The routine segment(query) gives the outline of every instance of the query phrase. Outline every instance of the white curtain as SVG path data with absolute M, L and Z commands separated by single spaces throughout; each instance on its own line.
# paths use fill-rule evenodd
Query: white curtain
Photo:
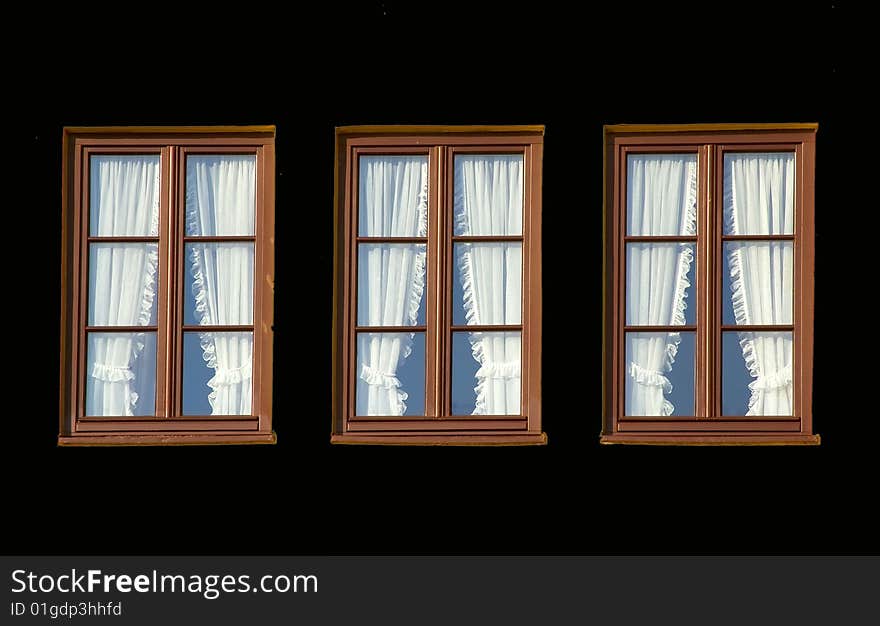
M 193 236 L 230 235 L 250 235 L 254 234 L 255 159 L 253 155 L 214 155 L 210 156 L 189 156 L 187 160 L 187 234 Z M 254 245 L 249 242 L 237 243 L 195 243 L 188 246 L 197 318 L 199 325 L 249 325 L 253 323 L 254 264 Z M 252 379 L 253 333 L 204 332 L 199 334 L 205 362 L 215 373 L 207 384 L 211 390 L 208 397 L 212 415 L 250 415 L 252 411 Z
M 519 155 L 470 155 L 455 157 L 455 195 L 456 235 L 506 235 L 522 233 L 523 200 L 523 158 Z M 457 260 L 463 289 L 466 321 L 468 325 L 507 324 L 520 324 L 522 296 L 522 244 L 517 243 L 466 243 L 456 245 Z M 475 332 L 469 334 L 473 357 L 480 366 L 476 374 L 474 415 L 519 415 L 521 411 L 521 332 Z
M 695 155 L 658 154 L 654 155 L 629 155 L 627 182 L 627 233 L 631 235 L 694 235 L 696 231 L 696 204 L 697 164 Z M 639 243 L 627 245 L 626 324 L 631 325 L 684 325 L 687 290 L 690 284 L 687 277 L 693 258 L 693 245 L 684 243 Z M 629 333 L 628 337 L 625 390 L 627 415 L 667 416 L 673 414 L 674 406 L 666 397 L 673 389 L 666 375 L 672 369 L 681 339 L 680 333 Z
M 795 161 L 793 153 L 735 153 L 724 155 L 724 205 L 726 234 L 792 234 L 794 222 Z M 793 247 L 791 242 L 736 242 L 727 246 L 734 315 L 737 324 L 792 324 L 793 262 Z M 755 380 L 749 384 L 750 394 L 747 415 L 792 415 L 792 336 L 790 332 L 741 332 L 739 336 L 745 362 L 750 374 Z
M 360 160 L 358 213 L 360 235 L 372 237 L 427 237 L 427 196 L 428 166 L 426 157 L 362 156 Z M 361 244 L 358 256 L 359 291 L 358 296 L 358 324 L 362 326 L 395 326 L 416 325 L 425 282 L 425 246 L 420 244 Z M 356 398 L 357 415 L 401 416 L 406 412 L 406 394 L 397 376 L 398 368 L 411 353 L 413 335 L 409 333 L 359 333 L 358 338 L 358 374 Z
M 158 156 L 91 156 L 90 165 L 90 235 L 103 237 L 126 236 L 157 236 L 160 198 L 160 168 Z M 89 324 L 93 326 L 147 326 L 154 322 L 154 286 L 158 252 L 157 245 L 149 243 L 116 244 L 103 243 L 90 245 Z M 123 416 L 153 414 L 155 403 L 149 396 L 139 404 L 138 397 L 155 393 L 155 367 L 137 367 L 146 342 L 144 333 L 91 333 L 89 340 L 89 376 L 87 382 L 87 414 L 98 416 Z

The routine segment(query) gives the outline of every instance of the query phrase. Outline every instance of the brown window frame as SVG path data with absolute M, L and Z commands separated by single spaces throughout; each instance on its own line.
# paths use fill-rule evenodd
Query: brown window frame
M 59 446 L 130 445 L 168 445 L 274 443 L 276 439 L 272 426 L 272 370 L 274 283 L 275 126 L 223 126 L 181 127 L 64 127 L 63 133 L 62 186 L 61 349 Z M 88 244 L 97 239 L 103 241 L 158 242 L 159 248 L 157 303 L 157 323 L 155 327 L 134 327 L 130 330 L 155 330 L 157 351 L 156 416 L 91 417 L 84 414 L 84 392 L 87 326 Z M 253 408 L 251 416 L 194 416 L 181 414 L 182 360 L 183 330 L 206 330 L 245 330 L 254 331 Z M 255 246 L 254 324 L 240 327 L 202 326 L 183 326 L 183 296 L 186 286 L 184 256 L 185 242 L 197 239 L 201 241 L 253 241 Z M 97 238 L 89 236 L 88 166 L 91 154 L 159 154 L 161 172 L 159 237 L 127 237 Z M 253 236 L 213 237 L 185 237 L 185 173 L 186 154 L 256 154 L 255 232 Z M 93 330 L 124 331 L 125 327 L 97 327 Z
M 727 445 L 817 445 L 820 437 L 812 431 L 812 380 L 815 232 L 814 222 L 815 138 L 819 125 L 812 123 L 784 124 L 609 125 L 604 127 L 603 266 L 603 420 L 601 443 Z M 624 309 L 625 279 L 625 241 L 644 240 L 662 241 L 696 241 L 696 273 L 697 325 L 675 329 L 695 331 L 695 417 L 624 417 L 623 380 L 625 330 Z M 721 416 L 721 348 L 722 330 L 740 330 L 791 330 L 793 334 L 793 417 Z M 722 326 L 722 298 L 723 242 L 733 240 L 789 240 L 794 242 L 794 278 L 793 325 L 784 326 Z M 723 172 L 720 166 L 725 151 L 794 151 L 796 179 L 794 235 L 726 235 L 722 233 Z M 696 237 L 626 237 L 626 154 L 652 152 L 698 154 L 698 213 Z M 664 326 L 656 330 L 674 330 Z
M 332 443 L 345 444 L 462 445 L 540 445 L 547 442 L 541 427 L 541 187 L 544 126 L 350 126 L 337 128 L 334 179 L 334 285 L 333 330 Z M 356 299 L 356 245 L 362 240 L 356 232 L 357 167 L 359 154 L 426 154 L 429 160 L 428 236 L 416 242 L 427 244 L 426 327 L 385 328 L 381 331 L 424 329 L 426 344 L 426 416 L 378 418 L 354 416 L 355 360 L 355 335 L 364 328 L 354 326 Z M 523 318 L 518 326 L 492 326 L 491 330 L 522 330 L 522 355 L 521 416 L 452 416 L 450 406 L 451 337 L 454 331 L 490 328 L 451 325 L 453 268 L 452 241 L 506 241 L 523 241 Z M 523 153 L 525 173 L 523 236 L 453 236 L 453 155 L 465 153 Z

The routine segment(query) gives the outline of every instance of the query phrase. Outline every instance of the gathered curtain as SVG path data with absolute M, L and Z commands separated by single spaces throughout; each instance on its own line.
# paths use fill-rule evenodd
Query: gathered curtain
M 191 236 L 250 235 L 254 234 L 255 204 L 255 157 L 251 155 L 188 156 L 186 178 L 187 234 Z M 254 244 L 249 242 L 209 243 L 195 242 L 188 247 L 197 320 L 200 325 L 249 325 L 253 323 L 254 261 Z M 253 336 L 250 332 L 207 332 L 199 333 L 204 362 L 215 372 L 207 384 L 211 390 L 208 397 L 212 415 L 250 415 L 252 411 L 252 382 Z
M 735 153 L 724 155 L 724 196 L 725 234 L 789 234 L 793 233 L 795 173 L 794 153 Z M 793 247 L 791 242 L 768 241 L 764 242 L 738 242 L 728 245 L 728 260 L 735 320 L 738 325 L 792 324 L 792 279 Z M 747 415 L 792 415 L 792 336 L 790 332 L 740 332 L 739 336 L 744 360 L 753 381 L 749 384 L 750 394 Z
M 384 156 L 363 156 L 360 161 L 358 214 L 359 218 L 358 235 L 372 237 L 427 237 L 428 166 L 426 157 Z M 358 256 L 359 291 L 358 298 L 358 324 L 364 326 L 415 326 L 417 318 L 424 291 L 426 250 L 424 244 L 361 244 Z M 356 411 L 358 415 L 400 416 L 405 414 L 408 395 L 397 376 L 399 368 L 412 351 L 413 333 L 360 333 L 357 338 L 358 372 L 356 398 Z
M 160 191 L 160 169 L 158 156 L 105 155 L 92 157 L 90 161 L 90 235 L 103 237 L 158 235 Z M 151 243 L 120 244 L 102 243 L 90 245 L 89 322 L 90 326 L 147 326 L 154 322 L 153 317 L 158 247 Z M 127 416 L 151 413 L 154 402 L 138 402 L 139 398 L 155 391 L 155 367 L 139 367 L 146 340 L 144 333 L 90 333 L 86 413 L 97 416 Z
M 654 155 L 632 155 L 628 156 L 627 197 L 627 233 L 631 235 L 694 235 L 696 231 L 696 201 L 697 165 L 695 155 L 658 154 Z M 626 324 L 631 325 L 684 325 L 687 290 L 690 285 L 688 275 L 693 259 L 693 246 L 685 243 L 637 243 L 627 245 Z M 679 332 L 663 333 L 629 333 L 625 383 L 627 415 L 644 416 L 670 416 L 676 410 L 666 396 L 672 392 L 672 386 L 666 375 L 673 367 L 681 338 Z
M 454 208 L 456 235 L 517 235 L 522 233 L 523 201 L 523 159 L 521 155 L 468 155 L 455 158 Z M 456 246 L 457 261 L 463 290 L 466 321 L 468 325 L 520 324 L 522 296 L 522 243 L 461 243 Z M 469 332 L 472 355 L 479 366 L 476 374 L 474 415 L 519 415 L 521 411 L 521 332 Z

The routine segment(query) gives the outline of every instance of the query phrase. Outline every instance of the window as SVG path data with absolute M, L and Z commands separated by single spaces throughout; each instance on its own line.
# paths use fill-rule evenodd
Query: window
M 272 332 L 274 255 L 274 127 L 70 128 L 64 129 L 60 445 L 272 443 Z
M 540 391 L 541 293 L 541 177 L 543 130 L 541 126 L 467 127 L 388 127 L 338 127 L 336 164 L 334 348 L 332 442 L 396 444 L 542 444 Z
M 812 395 L 815 123 L 778 125 L 614 126 L 605 127 L 606 190 L 604 270 L 604 443 L 785 444 L 817 444 L 820 438 L 812 433 Z

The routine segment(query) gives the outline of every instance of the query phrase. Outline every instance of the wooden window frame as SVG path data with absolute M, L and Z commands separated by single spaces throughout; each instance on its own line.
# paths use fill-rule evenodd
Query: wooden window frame
M 63 446 L 130 445 L 191 445 L 275 443 L 276 437 L 272 427 L 272 373 L 274 280 L 275 130 L 275 126 L 65 127 L 63 133 L 62 185 L 60 434 L 57 442 Z M 130 331 L 156 331 L 157 354 L 156 405 L 155 416 L 94 417 L 84 415 L 87 331 L 104 331 L 104 327 L 87 328 L 88 245 L 96 240 L 122 242 L 158 242 L 159 248 L 157 323 L 155 327 L 132 327 Z M 242 330 L 253 331 L 253 406 L 251 416 L 204 416 L 182 415 L 182 342 L 184 330 Z M 190 241 L 253 241 L 255 246 L 254 305 L 253 325 L 237 327 L 208 326 L 184 327 L 185 245 Z M 88 166 L 90 154 L 159 154 L 161 172 L 159 236 L 91 238 L 88 231 L 89 201 Z M 185 167 L 187 154 L 255 154 L 256 162 L 255 231 L 253 236 L 190 237 L 185 235 Z M 124 327 L 105 327 L 112 331 L 123 331 Z
M 779 124 L 612 125 L 604 126 L 603 195 L 603 428 L 600 442 L 610 444 L 779 445 L 817 445 L 821 437 L 812 431 L 812 380 L 815 237 L 814 217 L 815 141 L 818 125 L 813 123 Z M 675 328 L 695 331 L 695 417 L 624 417 L 623 370 L 625 331 L 636 329 L 625 326 L 624 314 L 626 241 L 696 241 L 696 277 L 697 325 Z M 791 330 L 793 334 L 793 417 L 741 417 L 721 415 L 721 348 L 722 330 Z M 794 264 L 793 324 L 786 326 L 722 326 L 722 300 L 723 242 L 734 240 L 793 240 Z M 626 154 L 654 152 L 675 153 L 689 152 L 698 154 L 698 215 L 696 236 L 626 237 Z M 795 152 L 795 222 L 793 235 L 723 235 L 723 153 L 746 151 L 782 151 Z
M 337 128 L 334 176 L 334 292 L 333 319 L 332 444 L 445 445 L 541 445 L 547 442 L 541 427 L 541 187 L 544 126 L 350 126 Z M 426 410 L 424 416 L 380 418 L 354 416 L 356 332 L 366 330 L 355 326 L 356 288 L 356 248 L 359 242 L 375 240 L 356 236 L 357 161 L 360 154 L 424 154 L 429 160 L 428 234 L 426 238 L 379 238 L 375 241 L 427 243 L 426 327 L 381 327 L 381 332 L 423 330 L 426 344 Z M 522 330 L 522 411 L 518 416 L 452 416 L 450 405 L 451 340 L 453 331 L 496 330 Z M 451 322 L 453 266 L 452 244 L 461 241 L 523 241 L 523 315 L 520 326 L 453 326 Z M 524 154 L 524 216 L 522 236 L 455 237 L 453 229 L 453 155 L 467 153 Z M 448 294 L 442 307 L 440 294 Z

